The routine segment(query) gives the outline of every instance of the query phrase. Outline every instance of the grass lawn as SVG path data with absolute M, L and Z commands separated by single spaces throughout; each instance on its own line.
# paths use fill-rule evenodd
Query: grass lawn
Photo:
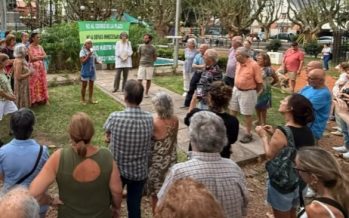
M 90 104 L 84 105 L 86 106 L 80 104 L 80 85 L 70 85 L 68 86 L 60 86 L 52 88 L 49 88 L 50 104 L 49 106 L 37 106 L 32 108 L 36 115 L 36 124 L 34 129 L 33 137 L 40 142 L 48 145 L 53 144 L 59 146 L 65 146 L 69 144 L 69 137 L 67 131 L 68 124 L 72 115 L 79 111 L 87 113 L 93 119 L 95 127 L 95 135 L 92 142 L 96 145 L 105 146 L 104 137 L 103 125 L 110 113 L 114 111 L 123 109 L 122 105 L 118 104 L 111 98 L 95 87 L 95 92 L 94 94 L 95 98 L 99 103 L 94 105 Z M 0 122 L 0 138 L 5 142 L 10 141 L 9 130 L 9 115 L 4 120 Z
M 272 125 L 282 125 L 284 120 L 282 115 L 278 112 L 278 107 L 279 109 L 280 101 L 288 94 L 281 93 L 280 89 L 274 88 L 273 87 L 272 94 L 272 108 L 268 110 L 267 122 Z M 154 77 L 154 83 L 155 83 L 160 86 L 164 87 L 170 90 L 179 94 L 183 94 L 183 79 L 181 75 L 171 75 L 167 76 L 158 76 Z M 239 116 L 240 123 L 244 121 L 240 118 L 243 118 Z

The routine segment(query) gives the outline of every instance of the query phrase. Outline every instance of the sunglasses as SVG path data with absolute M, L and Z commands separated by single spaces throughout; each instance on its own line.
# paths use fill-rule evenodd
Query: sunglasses
M 292 168 L 297 171 L 297 173 L 301 172 L 305 172 L 308 173 L 308 171 L 298 168 L 294 167 Z

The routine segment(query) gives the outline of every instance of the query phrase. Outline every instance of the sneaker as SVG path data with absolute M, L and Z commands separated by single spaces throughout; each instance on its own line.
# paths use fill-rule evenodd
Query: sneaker
M 343 154 L 343 158 L 349 160 L 349 152 L 347 152 Z
M 184 97 L 186 97 L 187 93 L 188 92 L 185 92 L 181 95 Z
M 118 90 L 117 89 L 113 89 L 112 92 L 113 93 L 117 92 Z
M 183 105 L 179 108 L 182 109 L 188 109 L 190 107 Z
M 144 97 L 145 98 L 150 98 L 150 95 L 149 94 L 145 94 Z
M 253 139 L 252 135 L 246 135 L 248 134 L 244 135 L 242 139 L 240 139 L 240 142 L 245 144 L 248 143 L 252 142 L 253 140 Z
M 338 136 L 342 136 L 343 135 L 342 132 L 337 130 L 338 131 L 332 131 L 331 134 Z
M 348 153 L 348 149 L 344 146 L 340 146 L 338 147 L 331 147 L 336 151 L 342 153 Z

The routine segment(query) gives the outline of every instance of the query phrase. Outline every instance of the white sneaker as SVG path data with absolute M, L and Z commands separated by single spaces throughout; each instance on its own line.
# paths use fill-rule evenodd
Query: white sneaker
M 182 95 L 184 98 L 187 94 L 187 92 L 184 92 Z
M 348 153 L 348 149 L 344 146 L 340 146 L 338 147 L 331 147 L 336 151 L 342 153 Z M 348 156 L 349 158 L 349 153 Z
M 349 161 L 349 152 L 347 152 L 343 154 L 343 158 L 346 159 L 348 159 Z

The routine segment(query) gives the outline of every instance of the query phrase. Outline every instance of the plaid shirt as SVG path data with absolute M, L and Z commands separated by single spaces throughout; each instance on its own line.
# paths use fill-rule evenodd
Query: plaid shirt
M 148 174 L 148 161 L 150 150 L 152 131 L 153 133 L 153 119 L 151 113 L 142 111 L 139 107 L 132 108 L 128 107 L 124 111 L 111 113 L 104 125 L 105 132 L 111 132 L 111 139 L 109 147 L 118 166 L 122 177 L 134 181 L 140 181 L 146 179 Z
M 246 209 L 248 201 L 247 198 L 247 191 L 245 177 L 241 169 L 236 163 L 229 159 L 221 158 L 219 153 L 214 153 L 192 152 L 192 159 L 188 161 L 174 165 L 170 170 L 162 187 L 157 196 L 160 203 L 172 183 L 179 179 L 189 177 L 205 185 L 215 197 L 224 209 L 226 217 L 231 217 L 238 218 L 246 215 Z

